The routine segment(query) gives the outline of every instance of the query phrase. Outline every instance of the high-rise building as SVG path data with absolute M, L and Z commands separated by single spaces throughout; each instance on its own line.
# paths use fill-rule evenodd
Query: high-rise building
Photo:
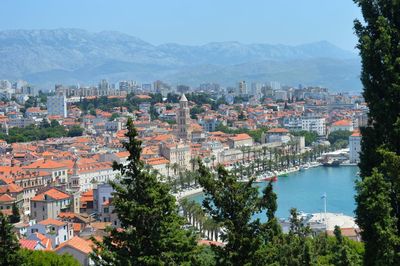
M 246 82 L 244 81 L 240 81 L 238 84 L 238 88 L 237 95 L 246 95 L 248 94 Z
M 66 117 L 67 115 L 67 106 L 66 99 L 64 95 L 58 95 L 54 96 L 49 96 L 47 99 L 47 103 L 48 115 L 55 115 L 63 117 Z
M 180 106 L 177 113 L 177 137 L 183 140 L 189 140 L 191 139 L 190 110 L 188 105 L 188 101 L 185 95 L 183 93 L 182 95 L 179 104 L 181 105 Z

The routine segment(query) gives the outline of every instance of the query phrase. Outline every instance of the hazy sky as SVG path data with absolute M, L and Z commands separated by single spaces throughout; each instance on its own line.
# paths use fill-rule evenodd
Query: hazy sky
M 357 17 L 361 17 L 359 9 L 351 0 L 139 0 L 0 0 L 0 29 L 38 29 L 67 28 L 82 28 L 90 31 L 113 30 L 124 32 L 155 44 L 174 42 L 182 44 L 202 44 L 214 41 L 239 41 L 245 43 L 279 43 L 293 45 L 322 40 L 326 40 L 348 50 L 353 50 L 356 43 L 356 39 L 353 33 L 353 20 Z

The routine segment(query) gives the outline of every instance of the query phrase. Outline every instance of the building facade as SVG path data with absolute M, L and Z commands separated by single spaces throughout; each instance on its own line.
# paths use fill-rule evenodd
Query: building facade
M 53 115 L 56 116 L 67 117 L 67 108 L 66 97 L 63 95 L 58 95 L 54 96 L 49 96 L 47 99 L 47 104 L 48 114 L 49 116 Z

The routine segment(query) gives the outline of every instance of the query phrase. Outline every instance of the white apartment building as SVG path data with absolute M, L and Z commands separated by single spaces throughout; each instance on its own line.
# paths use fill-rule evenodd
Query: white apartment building
M 67 106 L 66 99 L 64 95 L 58 95 L 54 96 L 49 96 L 47 99 L 47 104 L 48 114 L 49 116 L 54 115 L 56 116 L 67 117 Z
M 39 222 L 31 226 L 27 230 L 27 238 L 32 240 L 36 240 L 37 233 L 41 234 L 50 239 L 52 243 L 52 248 L 54 248 L 74 237 L 73 236 L 73 227 L 71 223 L 61 221 L 50 218 Z
M 349 157 L 350 163 L 357 163 L 360 161 L 359 154 L 361 151 L 361 135 L 359 131 L 355 131 L 349 138 Z
M 301 124 L 302 130 L 304 130 L 310 132 L 315 132 L 320 136 L 324 136 L 326 133 L 326 123 L 325 118 L 305 117 L 304 116 L 301 120 Z

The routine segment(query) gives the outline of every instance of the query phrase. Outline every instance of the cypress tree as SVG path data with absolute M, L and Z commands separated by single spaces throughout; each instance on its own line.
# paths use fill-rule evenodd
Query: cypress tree
M 12 208 L 12 215 L 10 217 L 10 222 L 13 223 L 18 223 L 20 220 L 20 216 L 19 209 L 15 203 L 13 203 Z
M 362 150 L 360 157 L 361 180 L 357 183 L 356 210 L 356 220 L 362 231 L 362 237 L 365 242 L 365 249 L 364 264 L 369 265 L 400 265 L 400 243 L 399 239 L 400 221 L 400 186 L 398 157 L 400 153 L 400 41 L 400 0 L 353 0 L 361 9 L 365 23 L 355 20 L 355 31 L 359 39 L 357 47 L 360 51 L 362 62 L 361 80 L 364 87 L 363 95 L 368 106 L 369 126 L 361 129 L 362 137 Z
M 20 248 L 18 241 L 12 229 L 13 228 L 8 219 L 8 217 L 0 213 L 0 265 L 21 265 L 22 261 L 21 257 L 18 252 Z
M 117 181 L 112 183 L 114 190 L 112 203 L 121 223 L 121 229 L 111 229 L 108 236 L 104 238 L 102 243 L 95 241 L 97 246 L 92 257 L 98 265 L 181 265 L 189 264 L 196 245 L 196 240 L 193 232 L 181 229 L 185 221 L 178 214 L 175 198 L 169 193 L 170 189 L 168 184 L 160 182 L 155 175 L 146 170 L 143 163 L 140 159 L 141 149 L 141 143 L 137 138 L 137 133 L 130 118 L 127 124 L 128 131 L 126 135 L 130 140 L 123 145 L 129 152 L 128 165 L 114 164 L 114 169 L 120 171 L 121 176 Z

